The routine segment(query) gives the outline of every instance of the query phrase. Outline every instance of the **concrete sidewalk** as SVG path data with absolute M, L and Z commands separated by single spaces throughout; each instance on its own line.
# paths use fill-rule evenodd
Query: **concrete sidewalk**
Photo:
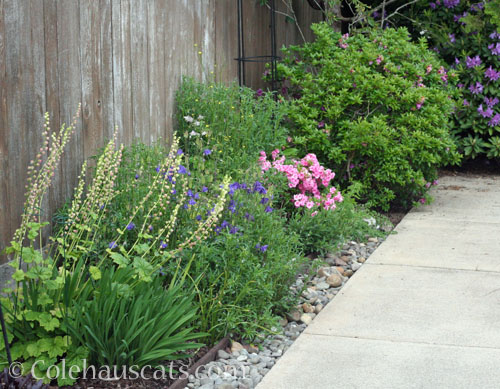
M 485 178 L 457 176 L 442 177 L 439 185 L 433 189 L 434 203 L 411 211 L 396 228 L 397 234 L 389 236 L 332 301 L 325 308 L 258 385 L 257 389 L 360 388 L 427 388 L 432 389 L 451 388 L 500 389 L 500 177 Z

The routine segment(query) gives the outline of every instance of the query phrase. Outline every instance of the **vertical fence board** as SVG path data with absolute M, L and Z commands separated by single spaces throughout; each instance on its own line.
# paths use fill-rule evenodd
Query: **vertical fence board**
M 70 124 L 78 106 L 82 99 L 82 81 L 80 47 L 80 5 L 78 0 L 66 0 L 63 2 L 57 1 L 57 48 L 59 99 L 59 117 L 61 123 Z M 61 159 L 60 168 L 61 178 L 59 205 L 72 194 L 83 159 L 83 134 L 81 116 L 78 121 L 76 130 Z
M 134 138 L 133 131 L 132 89 L 131 88 L 131 61 L 130 0 L 113 0 L 112 5 L 113 61 L 113 87 L 114 109 L 114 125 L 118 127 L 119 131 L 118 140 L 123 143 L 130 144 Z
M 147 1 L 143 0 L 134 0 L 130 2 L 131 50 L 132 94 L 133 125 L 134 133 L 134 137 L 141 139 L 147 143 L 149 138 L 148 133 L 150 121 L 149 114 L 149 90 L 148 67 L 149 58 L 147 38 L 148 28 Z
M 57 0 L 44 0 L 43 5 L 44 13 L 45 68 L 45 89 L 46 101 L 45 112 L 49 112 L 52 127 L 58 127 L 60 122 L 59 111 L 60 111 L 59 88 L 58 57 L 58 49 L 57 44 L 58 40 L 57 31 Z M 60 203 L 62 199 L 62 194 L 60 190 L 62 177 L 59 170 L 54 177 L 53 184 L 49 190 L 49 198 L 50 210 L 54 210 Z
M 238 55 L 238 41 L 237 8 L 235 0 L 216 0 L 214 5 L 215 33 L 215 73 L 217 81 L 222 82 L 231 82 L 237 78 L 238 70 L 238 64 L 235 59 Z
M 0 250 L 3 250 L 12 232 L 11 222 L 13 222 L 10 211 L 12 207 L 9 198 L 9 194 L 8 187 L 9 183 L 8 176 L 8 154 L 7 131 L 8 122 L 7 111 L 7 100 L 8 96 L 6 92 L 7 87 L 6 68 L 6 44 L 4 15 L 5 1 L 0 0 L 0 90 Z
M 11 222 L 11 227 L 15 228 L 19 223 L 23 205 L 24 182 L 26 165 L 24 156 L 27 152 L 25 141 L 25 136 L 27 125 L 25 107 L 23 99 L 23 80 L 25 76 L 23 66 L 23 60 L 29 64 L 28 60 L 23 54 L 25 45 L 30 43 L 30 41 L 27 28 L 23 30 L 22 26 L 29 22 L 29 8 L 25 6 L 19 7 L 7 0 L 4 4 L 4 38 L 7 45 L 5 49 L 5 65 L 6 79 L 1 85 L 6 98 L 5 111 L 6 124 L 3 130 L 4 140 L 7 147 L 7 157 L 4 164 L 7 178 L 7 194 L 9 201 L 7 214 Z M 27 91 L 25 97 L 30 97 L 31 92 Z
M 148 69 L 149 109 L 150 123 L 149 140 L 152 144 L 159 138 L 165 138 L 166 119 L 165 110 L 166 89 L 164 69 L 165 65 L 165 50 L 164 43 L 165 27 L 164 22 L 166 10 L 157 2 L 148 2 L 148 44 L 149 64 Z

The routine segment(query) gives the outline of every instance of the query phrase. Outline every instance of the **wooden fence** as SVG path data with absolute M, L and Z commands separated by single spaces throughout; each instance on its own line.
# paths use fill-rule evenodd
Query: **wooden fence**
M 41 134 L 44 112 L 49 111 L 53 128 L 58 129 L 63 122 L 68 123 L 81 101 L 82 113 L 76 132 L 63 157 L 47 200 L 46 212 L 48 216 L 71 195 L 81 163 L 96 151 L 112 133 L 115 126 L 119 128 L 119 141 L 128 144 L 137 137 L 148 144 L 159 138 L 167 139 L 172 135 L 175 92 L 183 75 L 192 75 L 202 80 L 214 73 L 219 81 L 228 82 L 237 78 L 237 0 L 0 0 L 0 250 L 5 247 L 19 223 L 24 200 L 26 172 L 29 161 L 34 158 L 41 144 Z M 270 54 L 269 10 L 257 0 L 243 0 L 246 55 Z M 321 14 L 309 8 L 305 0 L 293 0 L 294 7 L 306 38 L 311 39 L 310 22 L 321 20 Z M 302 42 L 296 25 L 285 21 L 285 15 L 276 14 L 278 45 Z M 258 87 L 264 64 L 248 64 L 247 69 L 247 85 Z M 276 0 L 279 10 L 285 11 L 284 2 Z

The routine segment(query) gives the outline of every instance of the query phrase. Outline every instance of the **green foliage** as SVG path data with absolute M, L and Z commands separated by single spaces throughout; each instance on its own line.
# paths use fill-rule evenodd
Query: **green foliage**
M 425 35 L 436 52 L 447 62 L 450 67 L 455 68 L 459 77 L 459 85 L 463 92 L 464 99 L 458 106 L 454 116 L 455 125 L 453 132 L 460 144 L 460 148 L 466 157 L 473 159 L 477 157 L 498 158 L 500 151 L 497 140 L 500 130 L 500 105 L 494 102 L 494 98 L 500 98 L 500 74 L 496 74 L 500 67 L 500 37 L 497 33 L 500 22 L 500 2 L 496 0 L 482 3 L 475 3 L 467 1 L 451 2 L 448 7 L 443 3 L 418 2 L 407 10 L 405 20 L 412 20 L 413 36 Z
M 312 217 L 310 212 L 305 210 L 293 214 L 289 220 L 288 229 L 301 237 L 302 248 L 304 252 L 324 254 L 328 252 L 335 252 L 338 248 L 338 246 L 348 240 L 364 241 L 368 237 L 382 236 L 386 235 L 373 224 L 381 217 L 372 211 L 366 210 L 356 205 L 353 199 L 345 195 L 343 202 L 337 204 L 335 211 L 327 211 L 321 208 L 316 215 Z
M 151 282 L 130 282 L 134 277 L 134 270 L 130 267 L 115 268 L 109 267 L 102 270 L 100 279 L 95 285 L 95 292 L 89 291 L 76 303 L 74 308 L 79 314 L 73 316 L 69 326 L 71 335 L 89 349 L 89 363 L 98 366 L 144 366 L 187 357 L 186 350 L 199 348 L 203 345 L 193 341 L 205 334 L 195 332 L 193 326 L 197 308 L 192 303 L 192 294 L 178 285 L 165 289 L 159 277 L 155 277 Z
M 294 281 L 302 261 L 299 248 L 299 238 L 296 234 L 286 232 L 286 220 L 280 211 L 273 208 L 272 193 L 267 191 L 260 182 L 234 183 L 230 185 L 229 197 L 219 223 L 212 238 L 207 240 L 204 244 L 182 253 L 183 264 L 194 258 L 188 274 L 195 288 L 200 306 L 200 330 L 210 334 L 208 338 L 211 343 L 229 334 L 249 339 L 254 338 L 257 333 L 274 325 L 276 315 L 290 308 L 294 302 L 294 297 L 290 295 L 289 287 Z M 177 270 L 172 262 L 162 270 L 168 275 Z
M 240 88 L 237 84 L 226 85 L 215 83 L 203 84 L 191 78 L 184 78 L 180 88 L 176 94 L 177 110 L 177 134 L 180 138 L 180 145 L 189 157 L 190 168 L 200 174 L 198 178 L 200 185 L 208 185 L 222 175 L 226 174 L 237 180 L 244 178 L 254 168 L 257 154 L 264 148 L 280 148 L 284 145 L 286 137 L 286 129 L 281 125 L 286 111 L 286 103 L 276 101 L 271 93 L 258 93 L 247 87 Z M 204 150 L 210 150 L 211 154 L 204 156 Z
M 449 133 L 450 123 L 448 118 L 454 109 L 457 92 L 450 85 L 456 78 L 452 71 L 448 75 L 434 54 L 428 51 L 424 40 L 416 44 L 411 43 L 406 30 L 387 29 L 382 31 L 375 30 L 348 37 L 335 32 L 327 25 L 322 23 L 311 26 L 317 38 L 315 42 L 284 49 L 285 59 L 277 68 L 289 88 L 288 95 L 292 98 L 288 115 L 292 123 L 293 142 L 302 153 L 315 153 L 319 160 L 336 172 L 343 188 L 354 183 L 360 183 L 360 198 L 369 205 L 387 209 L 390 204 L 410 205 L 417 200 L 426 197 L 427 184 L 436 179 L 436 167 L 460 161 L 455 144 Z

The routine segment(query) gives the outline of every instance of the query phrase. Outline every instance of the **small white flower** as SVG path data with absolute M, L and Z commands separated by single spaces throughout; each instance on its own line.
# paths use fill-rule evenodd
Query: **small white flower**
M 202 120 L 205 118 L 201 115 L 199 115 L 198 118 L 198 120 Z
M 192 117 L 188 115 L 186 116 L 184 116 L 184 118 L 186 122 L 191 123 L 194 121 L 193 117 Z
M 420 35 L 424 35 L 426 32 L 426 30 L 422 30 L 421 32 L 420 30 Z
M 204 131 L 201 133 L 203 136 L 207 135 L 207 133 L 208 132 Z
M 200 124 L 200 122 L 199 121 L 195 121 L 193 124 L 196 126 L 199 126 Z
M 189 134 L 190 137 L 195 136 L 200 136 L 198 135 L 200 134 L 195 131 L 191 131 Z

